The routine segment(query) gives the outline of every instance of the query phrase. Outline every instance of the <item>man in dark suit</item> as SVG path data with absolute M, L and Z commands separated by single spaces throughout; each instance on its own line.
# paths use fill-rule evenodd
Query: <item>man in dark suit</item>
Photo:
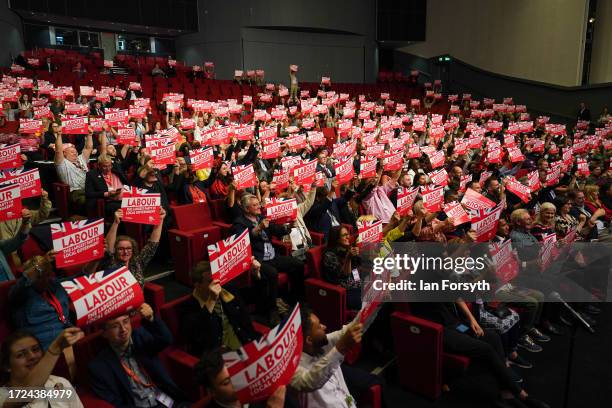
M 157 355 L 172 343 L 172 336 L 168 328 L 160 318 L 155 316 L 150 306 L 145 303 L 138 308 L 142 319 L 142 326 L 133 331 L 130 316 L 126 314 L 105 322 L 102 335 L 109 343 L 89 364 L 92 391 L 100 398 L 117 407 L 185 407 L 191 405 L 185 403 L 186 397 L 169 376 Z
M 584 102 L 581 102 L 579 108 L 578 114 L 577 115 L 577 119 L 580 120 L 589 121 L 591 120 L 591 116 L 590 111 L 586 106 Z
M 121 192 L 124 185 L 128 184 L 127 178 L 117 166 L 113 166 L 111 158 L 107 155 L 103 155 L 98 158 L 98 168 L 89 170 L 86 175 L 85 186 L 86 203 L 88 213 L 95 211 L 98 199 L 105 199 L 105 216 L 112 216 L 121 206 Z

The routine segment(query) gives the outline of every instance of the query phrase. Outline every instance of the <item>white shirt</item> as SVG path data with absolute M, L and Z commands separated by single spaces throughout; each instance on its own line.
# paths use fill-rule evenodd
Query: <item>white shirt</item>
M 323 349 L 323 353 L 318 356 L 311 356 L 303 351 L 299 365 L 290 383 L 291 387 L 298 392 L 298 399 L 300 408 L 325 408 L 329 407 L 340 408 L 351 408 L 356 407 L 354 398 L 350 394 L 342 373 L 341 367 L 344 357 L 334 346 L 349 326 L 344 326 L 343 329 L 327 335 L 328 343 Z
M 81 190 L 85 190 L 85 180 L 88 169 L 87 163 L 81 154 L 77 157 L 77 161 L 81 168 L 80 168 L 75 164 L 64 158 L 60 164 L 56 164 L 56 169 L 59 177 L 62 182 L 70 186 L 70 191 Z
M 38 399 L 22 406 L 25 408 L 84 408 L 76 392 L 69 381 L 65 378 L 52 375 L 51 374 L 45 384 L 45 388 L 50 389 L 56 388 L 61 389 L 72 389 L 72 396 L 68 399 L 63 400 L 49 399 Z M 0 407 L 8 400 L 8 390 L 5 388 L 0 388 Z

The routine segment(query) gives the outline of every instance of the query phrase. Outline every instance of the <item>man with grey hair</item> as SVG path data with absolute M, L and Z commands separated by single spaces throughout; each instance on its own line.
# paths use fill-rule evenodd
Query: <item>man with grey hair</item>
M 74 204 L 80 207 L 84 206 L 86 201 L 85 192 L 85 184 L 86 174 L 88 170 L 88 161 L 93 149 L 92 131 L 91 127 L 85 141 L 85 145 L 80 155 L 75 146 L 71 144 L 63 144 L 61 135 L 56 137 L 55 144 L 54 163 L 59 177 L 62 182 L 69 185 L 70 191 L 69 199 Z
M 272 236 L 282 237 L 290 233 L 292 227 L 288 224 L 284 225 L 271 223 L 262 214 L 262 209 L 259 199 L 251 194 L 244 194 L 240 201 L 242 213 L 233 223 L 231 234 L 239 234 L 248 229 L 251 243 L 252 255 L 261 263 L 260 280 L 256 282 L 257 291 L 264 296 L 258 296 L 258 307 L 262 313 L 266 313 L 272 326 L 278 324 L 280 320 L 277 309 L 276 302 L 278 291 L 278 276 L 279 270 L 289 275 L 292 298 L 290 303 L 294 303 L 303 293 L 304 263 L 292 257 L 278 255 L 271 241 Z

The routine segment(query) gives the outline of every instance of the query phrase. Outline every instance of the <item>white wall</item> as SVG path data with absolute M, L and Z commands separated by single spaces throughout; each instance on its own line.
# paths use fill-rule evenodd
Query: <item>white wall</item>
M 598 0 L 597 6 L 595 28 L 591 64 L 590 83 L 608 83 L 612 82 L 612 0 Z
M 427 24 L 426 41 L 399 50 L 428 58 L 443 54 L 450 54 L 474 66 L 503 75 L 565 86 L 575 86 L 581 84 L 584 34 L 586 27 L 587 0 L 464 0 L 451 2 L 444 0 L 427 0 Z

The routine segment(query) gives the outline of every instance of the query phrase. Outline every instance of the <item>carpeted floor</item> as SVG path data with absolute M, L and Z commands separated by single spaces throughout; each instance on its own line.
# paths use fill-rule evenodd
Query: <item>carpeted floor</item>
M 565 406 L 571 408 L 607 408 L 612 407 L 612 314 L 611 304 L 601 304 L 604 311 L 598 318 L 599 324 L 594 335 L 581 328 L 577 328 L 576 335 L 568 402 Z M 570 328 L 564 327 L 566 331 L 565 336 L 553 337 L 551 342 L 543 344 L 544 350 L 540 353 L 529 353 L 521 350 L 522 355 L 535 365 L 532 369 L 516 369 L 519 374 L 523 376 L 525 389 L 535 397 L 547 402 L 552 408 L 563 408 L 564 403 L 570 336 Z M 392 363 L 383 372 L 386 382 L 386 400 L 391 408 L 399 407 L 422 408 L 428 407 L 449 408 L 488 408 L 491 404 L 480 403 L 467 399 L 459 393 L 465 384 L 453 385 L 453 392 L 444 395 L 437 401 L 432 401 L 402 389 L 398 384 L 395 367 Z M 165 287 L 166 301 L 171 300 L 188 293 L 190 289 L 173 281 L 171 276 L 155 281 Z M 383 356 L 369 351 L 357 365 L 369 371 L 388 362 L 390 353 Z M 478 388 L 478 383 L 471 382 L 468 378 L 466 385 Z

